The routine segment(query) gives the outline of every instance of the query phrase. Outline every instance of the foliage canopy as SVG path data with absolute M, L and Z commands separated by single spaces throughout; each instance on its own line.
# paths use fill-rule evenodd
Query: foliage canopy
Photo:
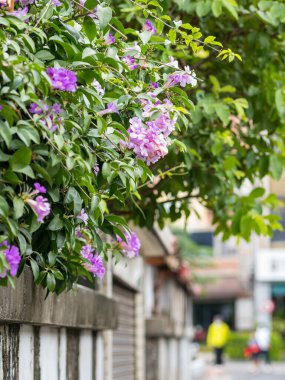
M 58 293 L 73 286 L 80 275 L 91 278 L 86 255 L 82 255 L 83 246 L 104 256 L 109 248 L 116 256 L 126 241 L 129 219 L 142 226 L 151 227 L 156 220 L 162 226 L 167 219 L 175 220 L 185 213 L 187 217 L 191 211 L 190 199 L 197 196 L 213 213 L 217 229 L 227 237 L 232 234 L 248 239 L 252 231 L 270 235 L 273 228 L 281 228 L 275 215 L 263 215 L 263 206 L 273 207 L 277 202 L 273 194 L 264 198 L 264 190 L 260 187 L 243 197 L 238 191 L 246 179 L 254 183 L 269 173 L 276 179 L 280 177 L 284 160 L 283 134 L 284 112 L 284 85 L 281 70 L 283 46 L 280 37 L 282 33 L 282 20 L 266 21 L 258 13 L 263 12 L 268 19 L 271 8 L 253 10 L 246 3 L 237 10 L 233 1 L 207 1 L 191 2 L 192 6 L 184 9 L 184 2 L 145 0 L 103 3 L 93 0 L 82 1 L 68 0 L 33 1 L 21 0 L 18 5 L 24 9 L 8 13 L 2 8 L 0 19 L 0 92 L 0 231 L 2 244 L 0 272 L 10 268 L 4 253 L 8 243 L 19 247 L 22 259 L 19 275 L 25 263 L 31 266 L 36 283 Z M 253 50 L 254 38 L 265 25 L 267 29 L 261 34 L 257 51 Z M 182 22 L 180 14 L 181 8 L 190 14 Z M 11 271 L 2 280 L 3 285 L 12 280 Z M 113 240 L 108 242 L 102 240 L 102 233 L 110 235 Z M 267 33 L 275 35 L 269 47 Z M 216 36 L 232 48 L 223 48 Z M 236 29 L 231 30 L 232 18 L 236 19 Z M 45 188 L 41 191 L 36 190 L 35 183 Z M 267 61 L 271 54 L 276 62 Z

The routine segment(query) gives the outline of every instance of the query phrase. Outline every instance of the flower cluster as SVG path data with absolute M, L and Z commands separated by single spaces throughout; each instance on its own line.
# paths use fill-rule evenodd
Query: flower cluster
M 32 209 L 37 216 L 37 220 L 41 223 L 45 222 L 44 221 L 44 218 L 49 215 L 51 210 L 51 206 L 47 199 L 40 195 L 37 194 L 42 193 L 46 193 L 46 188 L 38 183 L 35 183 L 34 186 L 35 190 L 31 193 L 27 195 L 29 196 L 25 199 L 25 201 Z M 37 195 L 35 199 L 34 200 L 33 196 Z
M 6 260 L 9 266 L 9 271 L 11 276 L 14 277 L 17 273 L 18 269 L 21 259 L 20 252 L 17 246 L 11 245 L 10 246 L 6 240 L 0 244 L 0 250 L 2 251 L 4 247 L 4 252 Z M 3 271 L 0 275 L 1 278 L 5 277 L 7 273 L 7 269 L 5 267 Z
M 76 75 L 73 71 L 62 68 L 48 68 L 46 71 L 50 78 L 52 82 L 52 86 L 54 90 L 58 90 L 70 92 L 75 92 L 77 88 L 77 79 Z
M 31 103 L 29 107 L 29 111 L 31 114 L 40 115 L 44 115 L 39 120 L 42 125 L 47 128 L 51 131 L 53 132 L 57 130 L 61 122 L 62 124 L 62 119 L 59 115 L 64 112 L 63 111 L 60 104 L 56 103 L 54 103 L 50 108 L 48 104 L 46 104 L 41 101 L 40 100 L 40 105 L 35 103 Z
M 174 105 L 166 98 L 164 102 L 154 99 L 154 102 L 147 100 L 140 101 L 143 108 L 142 116 L 145 118 L 150 117 L 159 111 L 160 115 L 153 120 L 147 121 L 145 123 L 138 117 L 130 118 L 130 127 L 128 128 L 129 140 L 127 143 L 122 142 L 122 146 L 126 146 L 134 152 L 138 158 L 146 162 L 148 165 L 156 163 L 159 159 L 163 158 L 168 152 L 169 141 L 168 137 L 175 128 L 175 124 L 177 120 L 176 114 L 170 116 Z
M 136 63 L 136 59 L 131 57 L 132 56 L 128 55 L 122 58 L 123 62 L 127 65 L 130 70 L 132 71 L 138 68 L 140 66 Z
M 178 84 L 182 87 L 186 87 L 189 84 L 193 87 L 197 85 L 197 80 L 196 76 L 194 72 L 190 70 L 189 66 L 185 66 L 184 71 L 182 71 L 178 73 L 170 74 L 167 81 L 166 86 L 168 88 L 172 87 Z
M 119 248 L 122 254 L 128 258 L 133 258 L 139 255 L 139 251 L 141 247 L 141 244 L 135 232 L 130 232 L 132 233 L 124 233 L 125 239 L 126 237 L 126 242 L 123 241 L 121 237 L 117 236 L 116 237 L 117 241 L 119 244 Z
M 81 252 L 80 252 L 82 257 L 86 260 L 84 264 L 84 267 L 96 277 L 98 277 L 101 279 L 104 277 L 105 273 L 104 263 L 102 258 L 97 254 L 94 254 L 94 250 L 91 245 L 87 244 L 82 247 Z

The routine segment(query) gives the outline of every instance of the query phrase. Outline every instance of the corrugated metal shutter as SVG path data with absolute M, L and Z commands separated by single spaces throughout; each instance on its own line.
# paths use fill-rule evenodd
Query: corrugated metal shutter
M 113 338 L 113 378 L 116 380 L 135 380 L 135 292 L 115 282 L 113 289 L 113 296 L 118 303 L 119 311 L 119 324 L 118 329 L 114 331 Z

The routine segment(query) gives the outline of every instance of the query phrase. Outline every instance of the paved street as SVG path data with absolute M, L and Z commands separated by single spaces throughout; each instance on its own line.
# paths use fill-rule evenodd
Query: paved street
M 201 380 L 285 380 L 285 364 L 275 363 L 269 368 L 264 368 L 264 370 L 258 373 L 254 373 L 250 372 L 251 368 L 252 368 L 248 362 L 228 362 L 223 369 L 217 369 L 213 367 L 209 366 L 207 367 L 204 375 Z

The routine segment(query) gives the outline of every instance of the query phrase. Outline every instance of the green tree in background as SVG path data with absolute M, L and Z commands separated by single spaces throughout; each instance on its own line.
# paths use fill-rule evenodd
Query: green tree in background
M 142 190 L 143 200 L 141 206 L 146 216 L 136 215 L 142 225 L 146 219 L 149 226 L 155 218 L 162 224 L 167 215 L 172 220 L 179 219 L 184 212 L 187 216 L 191 210 L 191 198 L 196 197 L 207 207 L 213 210 L 214 220 L 218 232 L 222 232 L 225 239 L 232 235 L 241 236 L 248 240 L 252 231 L 271 235 L 274 228 L 280 229 L 277 216 L 263 215 L 263 206 L 274 207 L 279 203 L 273 195 L 265 196 L 262 180 L 268 174 L 278 181 L 282 173 L 284 164 L 285 78 L 284 29 L 285 5 L 282 1 L 241 1 L 225 0 L 201 1 L 165 0 L 160 5 L 167 7 L 169 17 L 178 23 L 182 15 L 189 28 L 196 28 L 200 32 L 208 36 L 206 40 L 214 44 L 216 40 L 213 35 L 226 46 L 227 50 L 222 50 L 218 45 L 204 46 L 202 42 L 195 53 L 180 44 L 181 36 L 178 32 L 175 39 L 161 55 L 171 55 L 182 64 L 188 64 L 197 71 L 197 75 L 201 77 L 197 91 L 188 90 L 184 102 L 191 100 L 195 105 L 187 122 L 187 131 L 177 131 L 177 139 L 187 147 L 182 153 L 172 150 L 165 160 L 158 164 L 157 171 L 163 173 L 173 166 L 174 162 L 183 162 L 186 166 L 159 180 L 153 188 Z M 141 8 L 129 5 L 134 3 L 128 1 L 120 7 L 127 12 L 131 23 Z M 228 49 L 234 50 L 243 58 L 242 62 L 238 59 L 226 65 L 225 60 L 231 61 L 233 57 L 227 56 Z M 250 193 L 240 190 L 245 182 L 254 184 L 257 188 Z

